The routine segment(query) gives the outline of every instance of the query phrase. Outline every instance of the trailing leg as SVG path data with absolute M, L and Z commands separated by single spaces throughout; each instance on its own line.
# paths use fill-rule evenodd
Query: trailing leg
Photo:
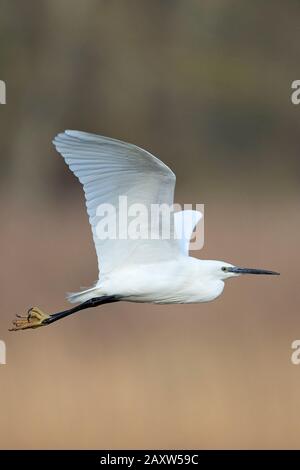
M 14 326 L 9 331 L 18 331 L 20 330 L 37 328 L 42 326 L 46 326 L 52 323 L 84 309 L 95 307 L 104 304 L 109 303 L 116 302 L 120 300 L 117 296 L 103 296 L 101 297 L 96 297 L 88 300 L 70 309 L 56 313 L 50 315 L 46 314 L 36 307 L 34 307 L 28 310 L 28 315 L 24 316 L 16 315 L 16 320 L 12 322 Z

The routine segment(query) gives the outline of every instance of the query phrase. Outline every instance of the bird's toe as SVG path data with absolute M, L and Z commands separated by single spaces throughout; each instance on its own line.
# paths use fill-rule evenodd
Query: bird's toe
M 22 316 L 17 313 L 16 318 L 13 322 L 13 327 L 8 330 L 10 331 L 21 331 L 19 330 L 38 328 L 47 324 L 46 321 L 51 316 L 46 314 L 36 307 L 33 307 L 28 310 L 28 314 L 26 316 Z

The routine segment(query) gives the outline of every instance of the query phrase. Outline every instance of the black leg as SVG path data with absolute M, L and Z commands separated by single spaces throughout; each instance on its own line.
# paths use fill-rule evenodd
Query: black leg
M 120 300 L 117 296 L 111 296 L 113 295 L 109 296 L 105 296 L 93 298 L 74 307 L 70 309 L 50 315 L 47 319 L 43 321 L 43 324 L 46 325 L 54 322 L 84 309 L 95 307 L 104 304 L 109 303 L 116 302 Z

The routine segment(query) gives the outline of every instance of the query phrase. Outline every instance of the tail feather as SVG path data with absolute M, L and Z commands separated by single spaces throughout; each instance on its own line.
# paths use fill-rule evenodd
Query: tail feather
M 70 303 L 81 303 L 86 301 L 96 296 L 96 291 L 99 290 L 95 287 L 93 287 L 86 290 L 83 290 L 79 292 L 71 293 L 67 293 L 67 298 Z

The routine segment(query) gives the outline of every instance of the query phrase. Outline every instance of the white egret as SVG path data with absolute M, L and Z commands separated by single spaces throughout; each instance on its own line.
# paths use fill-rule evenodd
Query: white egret
M 112 237 L 105 239 L 98 236 L 97 231 L 98 216 L 97 208 L 107 202 L 116 209 L 116 215 L 120 210 L 119 195 L 126 196 L 129 204 L 139 203 L 150 210 L 151 204 L 173 204 L 175 181 L 175 174 L 162 162 L 148 152 L 134 145 L 113 139 L 83 132 L 69 130 L 57 135 L 53 142 L 57 150 L 63 157 L 69 167 L 83 185 L 87 208 L 98 259 L 99 273 L 99 280 L 91 289 L 69 295 L 69 301 L 80 304 L 70 309 L 49 315 L 35 307 L 30 309 L 27 316 L 17 316 L 12 330 L 19 330 L 44 326 L 81 310 L 99 305 L 118 301 L 145 302 L 165 304 L 174 303 L 194 303 L 212 301 L 223 292 L 224 280 L 244 274 L 280 274 L 269 270 L 241 268 L 223 261 L 201 260 L 189 256 L 189 239 L 202 214 L 195 211 L 189 214 L 182 212 L 177 213 L 171 225 L 171 234 L 180 233 L 184 222 L 187 227 L 179 240 L 174 235 L 167 239 Z

